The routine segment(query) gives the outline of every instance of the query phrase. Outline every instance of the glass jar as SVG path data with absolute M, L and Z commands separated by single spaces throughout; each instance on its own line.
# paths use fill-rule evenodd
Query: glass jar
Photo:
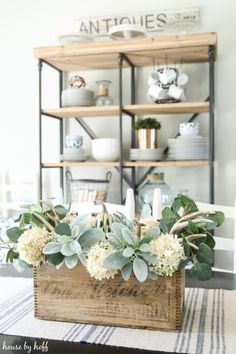
M 96 81 L 96 83 L 98 86 L 98 95 L 95 100 L 95 105 L 98 106 L 108 106 L 113 104 L 113 100 L 109 95 L 109 87 L 111 83 L 111 81 L 105 80 L 98 80 L 100 81 Z
M 151 207 L 153 202 L 154 190 L 158 187 L 161 191 L 161 197 L 162 205 L 163 207 L 168 206 L 170 206 L 174 200 L 174 194 L 170 187 L 165 183 L 164 178 L 164 173 L 155 173 L 147 176 L 147 178 L 146 182 L 140 190 L 138 194 L 139 205 L 140 209 L 143 207 L 144 203 L 148 203 Z

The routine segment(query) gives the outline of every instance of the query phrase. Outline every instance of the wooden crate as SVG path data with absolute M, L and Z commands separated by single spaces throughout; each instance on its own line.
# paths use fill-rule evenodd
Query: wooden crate
M 183 301 L 184 303 L 184 271 L 178 271 L 171 277 L 165 278 L 161 278 L 155 281 L 149 280 L 143 283 L 139 283 L 133 275 L 127 282 L 117 275 L 114 279 L 101 281 L 91 278 L 84 267 L 78 266 L 71 270 L 64 267 L 57 271 L 53 266 L 45 266 L 34 271 L 34 275 L 35 317 L 42 319 L 49 320 L 83 323 L 89 323 L 105 325 L 149 329 L 156 329 L 175 330 L 181 328 Z

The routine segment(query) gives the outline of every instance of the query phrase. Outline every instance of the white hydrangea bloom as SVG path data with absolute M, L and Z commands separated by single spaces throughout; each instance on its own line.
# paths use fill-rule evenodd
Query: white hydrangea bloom
M 181 245 L 180 241 L 177 236 L 172 235 L 168 234 L 161 234 L 157 239 L 150 241 L 151 252 L 158 256 L 159 260 L 158 264 L 150 268 L 150 270 L 161 276 L 171 276 L 178 268 L 180 262 L 186 258 L 184 252 L 183 246 Z
M 50 241 L 52 237 L 50 233 L 44 228 L 33 227 L 33 228 L 26 231 L 19 237 L 18 242 L 18 248 L 19 254 L 21 259 L 29 264 L 34 266 L 37 267 L 45 260 L 45 257 L 43 253 L 43 249 L 46 244 Z
M 105 259 L 108 255 L 114 251 L 114 249 L 110 244 L 108 241 L 104 241 L 97 243 L 91 247 L 87 255 L 87 269 L 90 275 L 96 279 L 99 280 L 113 278 L 118 272 L 118 270 L 111 270 L 106 268 L 103 264 Z

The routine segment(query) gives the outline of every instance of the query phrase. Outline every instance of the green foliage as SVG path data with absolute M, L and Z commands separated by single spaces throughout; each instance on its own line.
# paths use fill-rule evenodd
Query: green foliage
M 76 255 L 72 255 L 65 258 L 65 263 L 67 267 L 67 268 L 71 269 L 75 267 L 77 264 L 79 259 L 78 258 Z
M 154 118 L 148 117 L 150 118 L 142 119 L 138 119 L 138 120 L 135 124 L 135 130 L 144 129 L 160 129 L 161 127 L 161 123 Z
M 150 253 L 150 247 L 148 244 L 151 240 L 156 239 L 159 235 L 160 231 L 159 228 L 153 229 L 148 232 L 143 238 L 138 237 L 138 235 L 131 231 L 124 225 L 116 222 L 112 224 L 111 228 L 112 232 L 107 235 L 108 239 L 116 251 L 107 256 L 104 262 L 105 267 L 109 269 L 120 269 L 124 280 L 130 279 L 129 278 L 133 269 L 133 271 L 138 281 L 145 281 L 148 276 L 148 266 L 151 264 L 156 264 L 158 261 L 158 257 Z
M 21 235 L 24 231 L 25 230 L 20 230 L 20 228 L 18 227 L 11 227 L 13 228 L 9 228 L 6 233 L 10 241 L 14 242 L 12 243 L 17 243 L 18 240 Z
M 65 257 L 59 252 L 59 253 L 52 254 L 46 255 L 46 258 L 49 264 L 54 265 L 58 265 L 62 263 Z
M 55 210 L 60 219 L 60 220 L 64 219 L 67 215 L 69 211 L 69 210 L 65 208 L 65 207 L 61 205 L 57 205 L 56 207 L 55 205 Z
M 138 281 L 143 282 L 147 279 L 148 273 L 148 266 L 147 264 L 143 259 L 135 257 L 133 264 L 133 270 L 136 277 Z
M 58 235 L 62 235 L 71 236 L 71 230 L 69 224 L 65 223 L 61 223 L 59 224 L 55 227 L 55 231 Z
M 183 267 L 189 262 L 193 263 L 191 274 L 202 281 L 210 278 L 212 274 L 212 266 L 214 262 L 214 249 L 215 243 L 212 233 L 213 228 L 220 226 L 224 221 L 224 214 L 218 211 L 214 212 L 199 212 L 197 206 L 194 201 L 187 197 L 179 194 L 175 199 L 172 205 L 163 209 L 159 227 L 155 226 L 150 229 L 146 228 L 142 235 L 142 225 L 135 221 L 130 221 L 123 214 L 118 212 L 112 215 L 113 222 L 110 226 L 111 216 L 103 213 L 102 219 L 103 223 L 109 218 L 109 225 L 102 225 L 103 230 L 95 227 L 90 214 L 77 216 L 71 225 L 66 218 L 69 210 L 61 205 L 53 206 L 45 204 L 44 207 L 35 204 L 28 207 L 27 211 L 19 216 L 17 225 L 8 229 L 6 233 L 9 240 L 6 244 L 8 249 L 7 262 L 12 262 L 17 270 L 21 271 L 30 265 L 24 262 L 20 257 L 17 246 L 19 238 L 24 232 L 32 227 L 46 228 L 52 237 L 43 250 L 47 263 L 59 268 L 63 263 L 70 269 L 76 266 L 79 261 L 86 266 L 87 262 L 87 253 L 94 244 L 107 240 L 115 250 L 105 258 L 104 266 L 110 269 L 119 269 L 124 279 L 128 280 L 133 272 L 139 282 L 144 282 L 147 278 L 155 280 L 159 277 L 149 269 L 153 266 L 158 265 L 158 256 L 151 253 L 150 241 L 157 239 L 162 234 L 169 233 L 179 238 L 183 246 L 186 259 L 179 264 L 179 269 Z M 151 207 L 145 204 L 141 214 L 142 222 L 151 217 Z
M 124 267 L 123 265 L 123 268 L 121 270 L 122 276 L 125 281 L 128 281 L 129 280 L 132 273 L 132 267 L 133 269 L 132 262 L 127 263 Z
M 11 261 L 9 262 L 13 263 L 13 260 L 19 257 L 19 254 L 12 248 L 7 252 L 6 261 L 7 262 Z
M 44 248 L 43 251 L 44 254 L 47 255 L 54 254 L 60 252 L 62 247 L 62 244 L 58 242 L 53 241 L 48 243 L 47 243 Z
M 123 251 L 121 250 L 119 251 L 117 251 L 113 252 L 107 256 L 104 262 L 104 266 L 108 268 L 109 269 L 122 269 L 129 261 L 129 259 L 128 258 L 123 256 Z
M 116 223 L 121 224 L 125 226 L 131 231 L 133 232 L 134 228 L 134 223 L 126 218 L 126 217 L 123 213 L 119 212 L 115 212 L 112 216 L 113 223 Z
M 191 275 L 196 278 L 203 281 L 205 280 L 209 280 L 212 276 L 212 270 L 210 265 L 206 263 L 204 263 L 196 262 L 191 269 Z
M 214 261 L 214 254 L 212 250 L 207 244 L 203 243 L 201 243 L 199 247 L 199 251 L 196 252 L 196 256 L 198 261 L 201 263 L 206 263 L 210 265 L 213 265 Z
M 91 229 L 82 234 L 79 239 L 79 242 L 82 248 L 88 248 L 100 241 L 106 240 L 105 239 L 105 234 L 102 230 L 95 228 L 93 229 Z
M 212 274 L 211 266 L 214 264 L 214 252 L 215 242 L 211 232 L 215 227 L 219 227 L 224 221 L 224 214 L 218 211 L 214 212 L 204 213 L 199 212 L 196 203 L 186 196 L 179 194 L 175 199 L 170 208 L 164 208 L 162 212 L 162 218 L 160 221 L 160 225 L 162 233 L 168 233 L 174 229 L 175 234 L 182 239 L 186 260 L 180 263 L 179 268 L 183 267 L 190 261 L 195 262 L 191 270 L 191 274 L 201 280 L 206 280 L 210 278 Z

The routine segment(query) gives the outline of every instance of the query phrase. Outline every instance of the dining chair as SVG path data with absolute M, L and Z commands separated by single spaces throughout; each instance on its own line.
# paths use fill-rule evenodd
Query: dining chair
M 104 203 L 109 213 L 120 212 L 124 214 L 129 220 L 133 220 L 135 216 L 135 202 L 134 193 L 133 189 L 129 188 L 128 187 L 126 194 L 126 198 L 125 203 L 124 205 L 109 203 Z M 101 212 L 101 205 L 96 205 L 92 202 L 84 202 L 82 203 L 72 203 L 71 207 L 71 211 L 73 212 L 84 213 L 97 213 Z
M 8 175 L 6 171 L 1 171 L 0 176 L 0 217 L 7 218 L 16 216 L 23 207 L 24 205 L 34 203 L 39 203 L 38 187 L 37 178 L 35 177 L 34 183 L 8 183 Z
M 217 271 L 231 272 L 236 273 L 236 198 L 233 206 L 227 206 L 212 204 L 210 204 L 199 202 L 196 203 L 200 211 L 222 211 L 225 216 L 225 225 L 223 224 L 218 232 L 220 232 L 219 237 L 217 232 L 214 237 L 216 243 L 215 248 L 215 264 L 213 269 Z M 233 237 L 225 237 L 222 233 L 226 234 L 231 233 Z

